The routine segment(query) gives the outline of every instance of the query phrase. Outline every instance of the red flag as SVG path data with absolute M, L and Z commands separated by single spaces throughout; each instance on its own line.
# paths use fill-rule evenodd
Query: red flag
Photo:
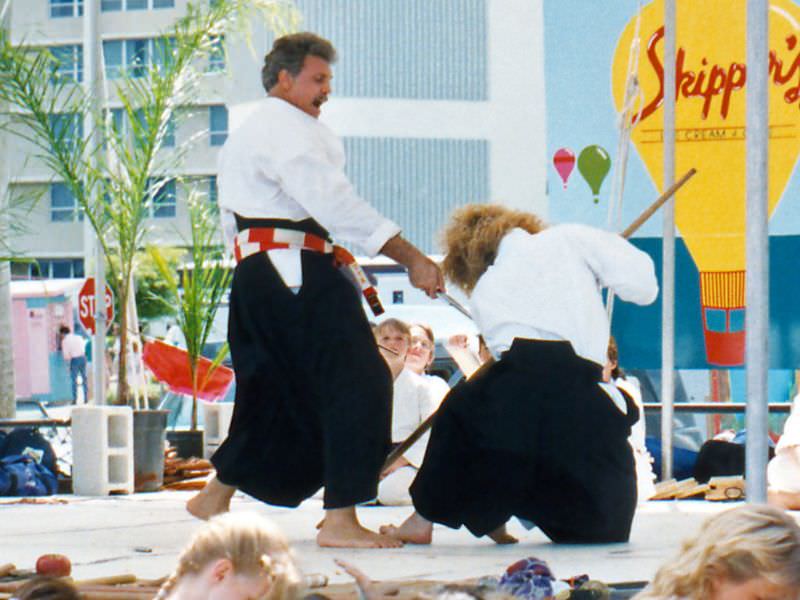
M 143 360 L 156 379 L 166 384 L 172 392 L 181 394 L 192 395 L 192 383 L 188 355 L 185 350 L 158 340 L 144 343 Z M 224 396 L 233 380 L 233 372 L 230 368 L 220 365 L 208 374 L 213 362 L 204 357 L 200 357 L 197 365 L 198 387 L 197 396 L 203 400 L 214 401 Z

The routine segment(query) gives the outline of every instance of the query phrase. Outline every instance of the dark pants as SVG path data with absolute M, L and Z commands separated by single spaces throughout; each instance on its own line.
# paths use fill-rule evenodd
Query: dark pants
M 219 480 L 265 502 L 285 506 L 296 506 L 325 485 L 324 508 L 342 508 L 372 499 L 377 495 L 378 474 L 390 443 L 392 379 L 387 366 L 379 353 L 357 291 L 341 272 L 333 266 L 331 256 L 302 251 L 303 286 L 297 295 L 287 288 L 265 253 L 252 254 L 236 265 L 230 298 L 229 341 L 237 385 L 234 411 L 228 437 L 212 458 Z
M 414 506 L 422 517 L 455 528 L 464 525 L 476 536 L 485 535 L 515 516 L 534 522 L 554 543 L 603 543 L 627 541 L 636 504 L 636 480 L 632 452 L 627 440 L 631 424 L 638 419 L 638 410 L 629 398 L 627 415 L 622 413 L 599 386 L 601 366 L 577 356 L 568 342 L 517 340 L 499 361 L 480 370 L 470 380 L 457 385 L 445 399 L 435 418 L 425 457 L 411 489 Z
M 77 404 L 77 380 L 79 374 L 82 378 L 82 383 L 84 403 L 88 402 L 87 365 L 87 361 L 85 356 L 70 358 L 69 366 L 71 382 L 72 400 L 73 404 Z

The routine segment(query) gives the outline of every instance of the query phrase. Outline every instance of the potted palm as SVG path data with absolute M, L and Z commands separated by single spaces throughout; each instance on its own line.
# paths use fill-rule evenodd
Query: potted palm
M 49 170 L 68 189 L 82 215 L 90 224 L 110 267 L 109 279 L 117 294 L 119 349 L 116 402 L 140 408 L 128 382 L 129 339 L 131 318 L 129 297 L 133 292 L 138 253 L 146 244 L 152 216 L 164 206 L 180 166 L 196 136 L 167 150 L 164 146 L 185 108 L 194 105 L 203 87 L 199 83 L 205 75 L 209 57 L 218 55 L 222 35 L 229 39 L 237 33 L 246 33 L 252 16 L 259 13 L 273 28 L 287 28 L 296 22 L 296 12 L 290 0 L 219 0 L 186 4 L 185 14 L 154 43 L 151 60 L 135 61 L 115 73 L 115 79 L 105 82 L 103 102 L 98 106 L 94 89 L 86 89 L 74 80 L 58 75 L 58 59 L 43 45 L 15 43 L 6 29 L 0 29 L 0 103 L 9 109 L 2 130 L 25 140 L 32 146 L 31 157 Z M 84 124 L 83 115 L 93 115 Z M 175 204 L 174 196 L 166 204 Z
M 197 101 L 210 57 L 219 54 L 221 36 L 229 39 L 238 33 L 247 34 L 250 19 L 257 13 L 275 29 L 287 29 L 296 23 L 296 12 L 290 0 L 219 0 L 186 4 L 186 13 L 154 43 L 151 58 L 115 71 L 113 80 L 105 82 L 102 106 L 98 107 L 93 91 L 57 74 L 58 60 L 46 47 L 14 43 L 8 31 L 0 28 L 0 102 L 10 107 L 9 117 L 2 129 L 34 145 L 33 158 L 44 164 L 69 190 L 84 218 L 88 220 L 106 257 L 114 257 L 109 279 L 117 294 L 119 345 L 116 403 L 133 404 L 128 382 L 129 312 L 128 296 L 132 293 L 137 251 L 144 247 L 150 227 L 150 218 L 167 203 L 173 203 L 172 182 L 196 136 L 165 150 L 165 139 L 171 138 L 178 119 Z M 95 129 L 86 132 L 81 115 L 94 114 Z
M 186 366 L 190 375 L 192 398 L 190 428 L 187 432 L 176 431 L 168 433 L 168 438 L 173 440 L 181 456 L 202 456 L 203 432 L 198 427 L 198 398 L 212 374 L 227 354 L 227 343 L 221 347 L 214 358 L 210 367 L 201 371 L 200 362 L 203 358 L 203 350 L 210 334 L 219 305 L 228 292 L 232 276 L 231 268 L 224 262 L 225 254 L 220 242 L 219 221 L 216 209 L 197 193 L 190 193 L 189 210 L 191 229 L 190 239 L 185 240 L 187 248 L 186 260 L 179 276 L 170 265 L 162 250 L 154 245 L 147 248 L 172 297 L 177 298 L 175 307 L 177 324 L 184 336 L 186 347 Z

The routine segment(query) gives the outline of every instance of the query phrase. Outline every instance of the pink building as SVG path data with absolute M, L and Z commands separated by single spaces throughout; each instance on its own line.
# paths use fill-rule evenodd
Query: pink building
M 80 334 L 85 335 L 75 317 L 76 298 L 83 281 L 79 279 L 11 281 L 12 306 L 12 329 L 16 398 L 33 398 L 48 402 L 52 401 L 71 400 L 71 393 L 69 373 L 58 347 L 60 325 L 78 326 Z

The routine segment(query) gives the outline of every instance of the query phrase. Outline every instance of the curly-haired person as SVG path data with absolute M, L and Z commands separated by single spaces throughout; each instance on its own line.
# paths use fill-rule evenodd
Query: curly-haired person
M 385 526 L 381 531 L 410 543 L 431 543 L 433 521 L 455 528 L 465 526 L 476 536 L 488 535 L 500 544 L 517 541 L 505 531 L 505 523 L 512 515 L 533 523 L 556 543 L 606 543 L 627 541 L 636 504 L 636 480 L 634 464 L 627 438 L 639 412 L 631 401 L 619 408 L 600 386 L 611 331 L 600 288 L 610 287 L 621 299 L 645 305 L 655 300 L 658 290 L 652 259 L 620 236 L 584 225 L 560 225 L 546 228 L 536 216 L 496 205 L 470 205 L 456 211 L 444 234 L 444 274 L 468 294 L 471 313 L 497 361 L 485 365 L 468 380 L 455 387 L 442 404 L 434 421 L 426 455 L 410 491 L 416 512 L 399 527 Z
M 650 585 L 633 600 L 796 600 L 800 595 L 800 529 L 794 519 L 781 509 L 764 505 L 744 505 L 712 516 L 705 522 L 696 535 L 684 541 L 678 554 L 659 569 Z

